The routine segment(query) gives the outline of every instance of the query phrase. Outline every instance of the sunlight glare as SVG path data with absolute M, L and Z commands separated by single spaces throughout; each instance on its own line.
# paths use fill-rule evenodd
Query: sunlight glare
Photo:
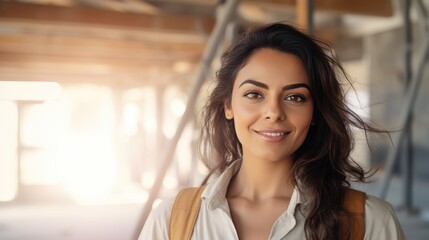
M 151 171 L 147 171 L 142 174 L 141 179 L 142 186 L 146 189 L 150 189 L 153 185 L 156 177 L 155 173 Z
M 3 117 L 0 118 L 0 146 L 2 147 L 2 151 L 0 151 L 0 201 L 9 201 L 15 198 L 18 188 L 18 183 L 17 179 L 18 175 L 17 146 L 18 113 L 17 105 L 9 101 L 0 101 L 0 113 Z
M 56 99 L 60 96 L 62 91 L 61 87 L 58 83 L 54 82 L 47 82 L 25 81 L 0 81 L 0 99 L 13 100 L 49 100 Z
M 81 135 L 75 134 L 69 139 L 68 143 L 62 146 L 66 146 L 61 152 L 64 168 L 62 168 L 64 184 L 69 193 L 77 200 L 85 201 L 86 200 L 93 200 L 101 197 L 112 191 L 116 180 L 116 176 L 113 145 L 107 136 L 97 135 Z
M 178 182 L 177 178 L 174 177 L 169 175 L 166 175 L 163 181 L 163 187 L 167 189 L 174 189 L 178 186 Z

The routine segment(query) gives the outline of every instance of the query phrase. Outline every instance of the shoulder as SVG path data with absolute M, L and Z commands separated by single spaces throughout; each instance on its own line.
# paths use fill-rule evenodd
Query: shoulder
M 368 213 L 367 216 L 381 217 L 380 216 L 380 214 L 385 214 L 394 213 L 393 207 L 387 202 L 383 200 L 371 195 L 367 195 L 367 198 L 365 206 L 366 209 L 364 210 L 370 210 L 365 212 Z
M 374 196 L 368 195 L 365 205 L 365 239 L 390 239 L 394 240 L 399 239 L 405 239 L 399 221 L 393 208 L 389 203 Z
M 160 239 L 168 239 L 168 235 L 169 221 L 174 202 L 175 197 L 173 197 L 165 200 L 156 207 L 154 208 L 146 221 L 144 226 L 139 236 L 139 240 Z

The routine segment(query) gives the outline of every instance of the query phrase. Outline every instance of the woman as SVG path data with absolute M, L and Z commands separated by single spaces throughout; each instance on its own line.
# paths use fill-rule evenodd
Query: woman
M 371 127 L 347 107 L 339 78 L 347 77 L 338 61 L 327 53 L 328 47 L 286 24 L 273 24 L 247 33 L 222 55 L 220 69 L 217 73 L 217 83 L 205 107 L 202 132 L 204 162 L 211 171 L 209 182 L 201 195 L 202 201 L 191 239 L 348 239 L 351 230 L 347 227 L 345 233 L 340 230 L 353 216 L 342 204 L 350 181 L 365 182 L 365 172 L 349 157 L 354 144 L 349 127 L 353 126 L 368 131 L 380 131 Z M 403 233 L 393 210 L 388 203 L 368 195 L 365 204 L 365 239 L 403 239 Z M 140 239 L 168 239 L 168 225 L 174 200 L 164 202 L 154 210 L 144 226 Z

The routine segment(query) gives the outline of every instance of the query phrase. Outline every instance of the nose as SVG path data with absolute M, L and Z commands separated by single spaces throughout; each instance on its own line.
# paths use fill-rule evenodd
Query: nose
M 281 121 L 286 119 L 286 115 L 284 110 L 281 105 L 282 103 L 276 100 L 273 100 L 267 103 L 264 119 L 272 121 L 274 122 Z

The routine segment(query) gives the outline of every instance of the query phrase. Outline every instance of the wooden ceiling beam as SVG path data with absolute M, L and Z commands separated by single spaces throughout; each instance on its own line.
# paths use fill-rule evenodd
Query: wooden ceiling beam
M 376 16 L 387 17 L 393 16 L 393 11 L 392 0 L 332 0 L 314 0 L 315 7 L 315 11 L 323 11 L 339 13 Z M 275 4 L 281 6 L 287 6 L 291 8 L 294 8 L 297 0 L 241 0 L 245 3 L 254 3 Z
M 173 32 L 191 32 L 199 34 L 210 32 L 213 28 L 215 19 L 211 16 L 203 16 L 181 15 L 172 13 L 162 12 L 153 15 L 145 14 L 140 14 L 129 12 L 123 12 L 107 10 L 83 5 L 79 5 L 68 7 L 49 5 L 35 4 L 12 1 L 0 1 L 0 19 L 15 19 L 45 22 L 68 23 L 76 23 L 88 25 L 127 27 L 138 28 L 144 30 L 151 30 Z
M 187 86 L 184 82 L 191 77 L 188 75 L 177 75 L 157 74 L 155 77 L 153 74 L 141 73 L 133 73 L 127 74 L 117 73 L 113 73 L 106 75 L 82 73 L 81 72 L 65 75 L 63 74 L 39 72 L 39 73 L 24 71 L 26 72 L 9 72 L 1 70 L 0 73 L 0 79 L 7 79 L 7 81 L 29 81 L 52 82 L 56 82 L 62 85 L 65 84 L 71 85 L 80 84 L 97 84 L 106 85 L 119 88 L 131 88 L 147 86 L 170 86 L 172 83 Z
M 393 7 L 392 0 L 315 0 L 315 11 L 323 11 L 339 13 L 363 15 L 375 16 L 388 17 L 393 15 Z M 202 8 L 201 12 L 209 11 L 206 9 L 214 8 L 217 4 L 218 0 L 148 0 L 149 3 L 167 9 L 181 9 L 185 5 L 188 9 L 190 5 L 194 8 Z M 276 5 L 281 8 L 295 9 L 298 0 L 242 0 L 242 4 L 267 5 Z
M 186 86 L 192 78 L 191 76 L 196 66 L 192 65 L 186 73 L 178 73 L 171 64 L 166 64 L 163 62 L 149 60 L 143 61 L 134 61 L 113 59 L 89 59 L 58 57 L 35 56 L 11 54 L 0 52 L 0 81 L 52 81 L 60 83 L 99 83 L 113 85 L 141 86 L 144 85 L 162 85 L 171 84 L 172 81 Z
M 62 66 L 66 66 L 70 63 L 71 66 L 78 66 L 85 69 L 87 65 L 89 69 L 93 66 L 107 66 L 115 68 L 128 70 L 135 69 L 144 69 L 157 68 L 161 69 L 168 68 L 173 68 L 175 61 L 186 61 L 186 59 L 182 60 L 176 59 L 165 59 L 161 57 L 143 56 L 139 58 L 125 58 L 105 57 L 93 56 L 89 57 L 71 56 L 57 56 L 42 54 L 13 53 L 2 51 L 0 51 L 0 65 L 7 66 L 16 66 L 33 68 L 38 67 L 57 68 L 60 72 Z M 197 65 L 196 61 L 187 63 L 191 65 Z
M 204 44 L 168 44 L 161 41 L 157 43 L 136 41 L 124 41 L 112 39 L 95 39 L 80 37 L 52 36 L 53 35 L 0 35 L 0 51 L 16 54 L 52 56 L 57 56 L 73 58 L 120 59 L 125 59 L 137 61 L 142 60 L 165 61 L 170 62 L 173 60 L 179 60 L 198 61 L 204 48 Z
M 361 15 L 380 16 L 393 16 L 393 11 L 392 0 L 315 0 L 315 10 L 322 11 L 326 11 L 340 13 L 344 13 Z M 217 0 L 146 0 L 152 4 L 164 8 L 179 9 L 186 5 L 187 8 L 191 7 L 204 9 L 201 11 L 207 11 L 206 9 L 215 7 L 219 1 Z M 242 4 L 270 5 L 277 5 L 281 8 L 287 7 L 285 8 L 295 9 L 297 0 L 242 0 Z

